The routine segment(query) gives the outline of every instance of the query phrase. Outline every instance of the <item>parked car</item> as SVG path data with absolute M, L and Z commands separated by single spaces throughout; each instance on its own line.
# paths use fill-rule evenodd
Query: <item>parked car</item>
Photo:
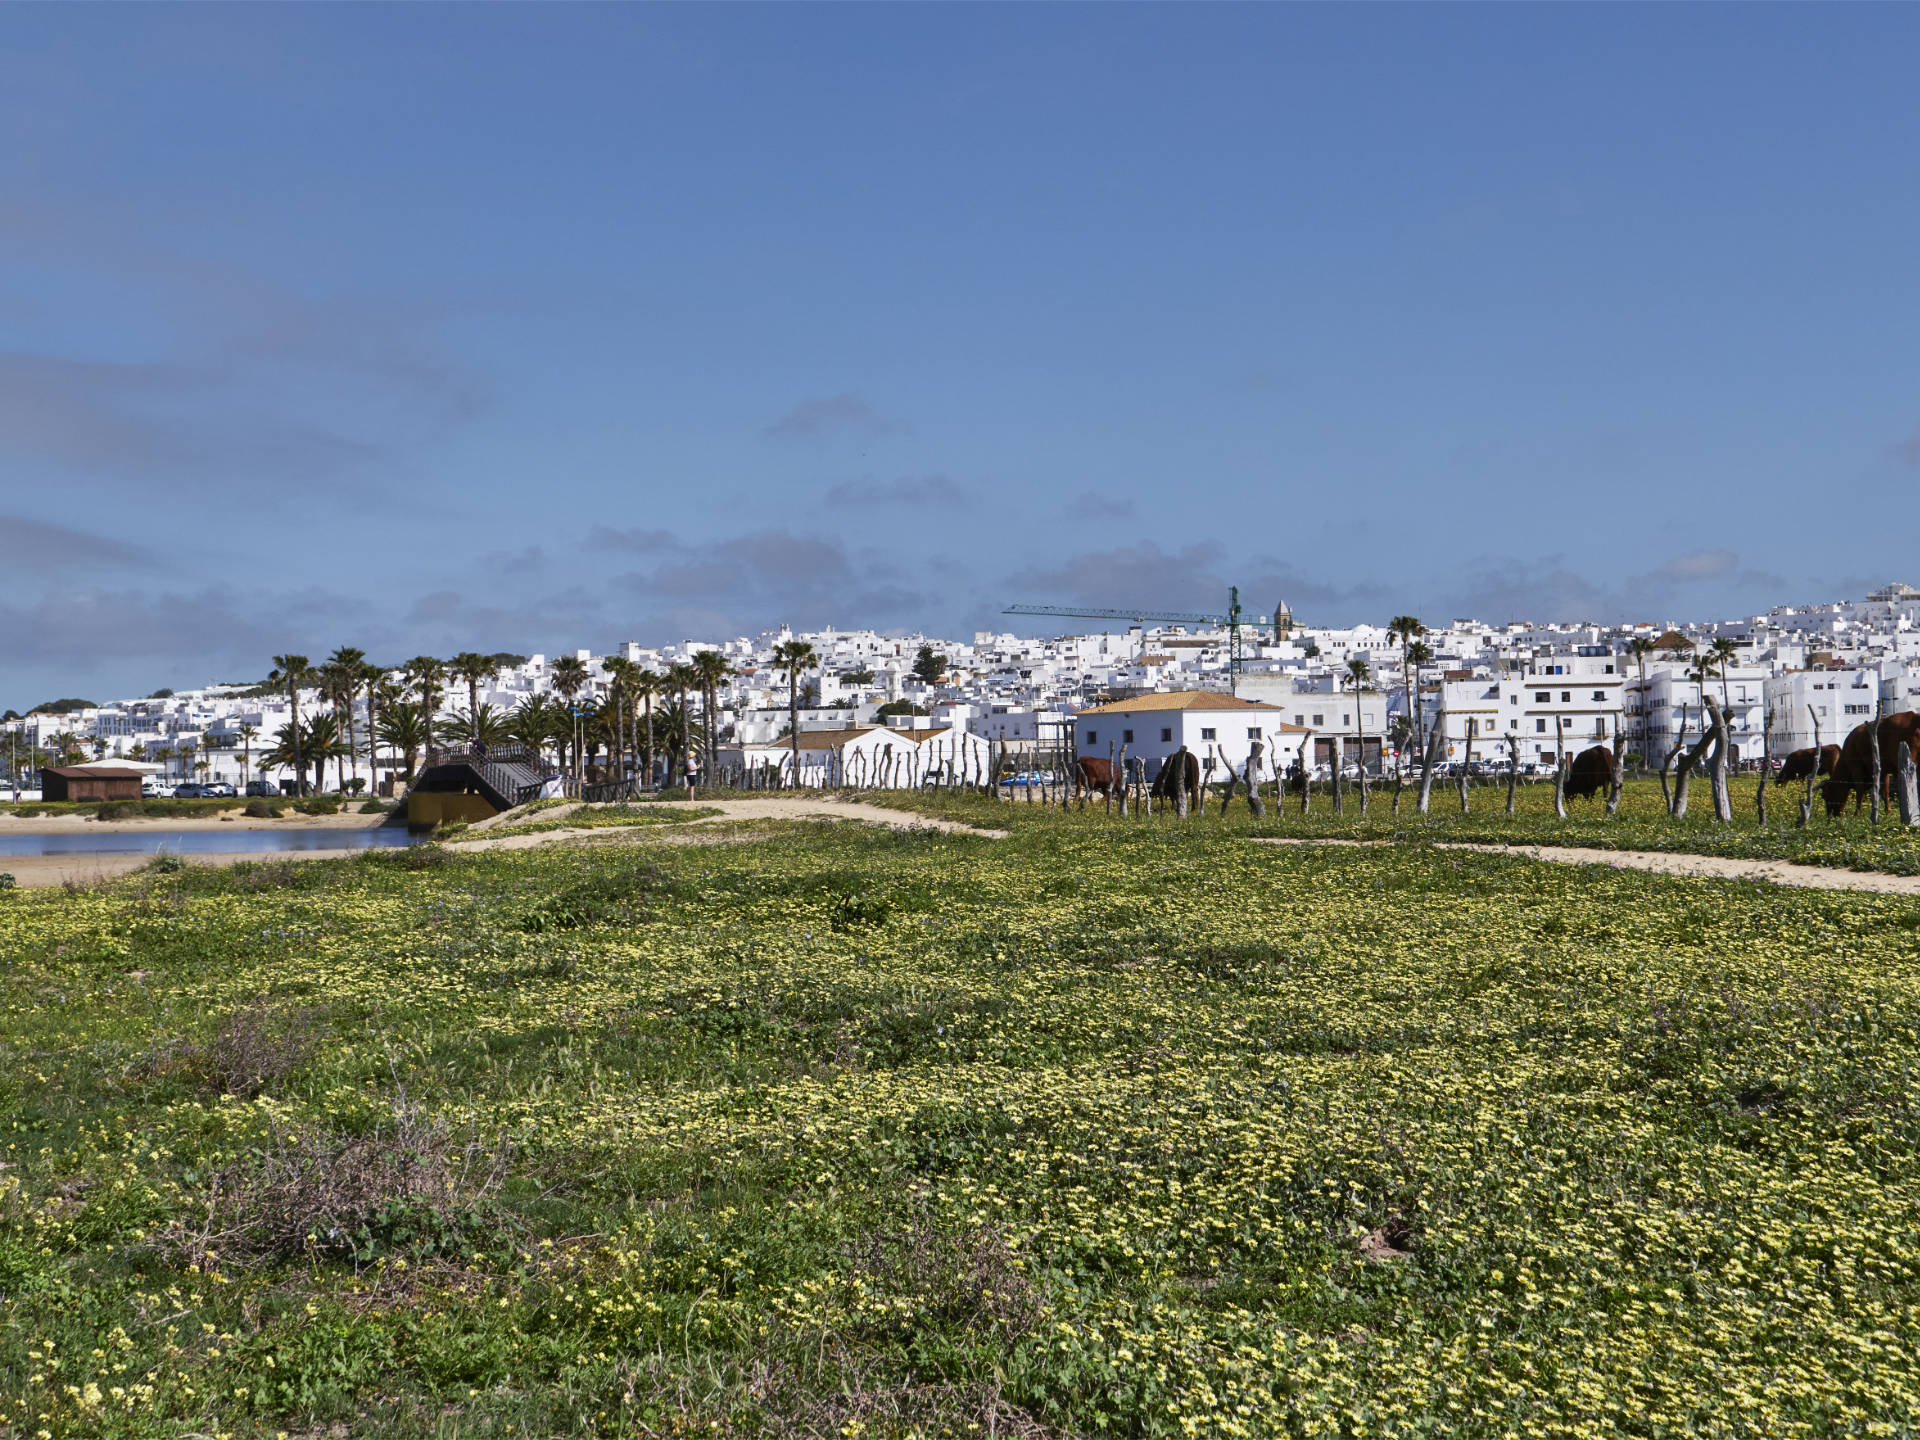
M 236 797 L 238 792 L 232 783 L 223 781 L 213 781 L 203 785 L 203 791 L 206 796 L 211 797 L 225 798 Z
M 172 792 L 172 798 L 204 798 L 206 791 L 206 787 L 200 783 L 188 782 L 176 786 Z
M 280 793 L 276 784 L 270 780 L 256 779 L 246 783 L 244 794 L 249 797 L 275 797 Z
M 1047 785 L 1055 782 L 1050 771 L 1022 771 L 1001 780 L 1000 784 L 1011 787 L 1026 787 Z
M 165 792 L 165 788 L 158 778 L 151 776 L 145 776 L 141 782 L 141 793 L 144 798 L 160 798 Z

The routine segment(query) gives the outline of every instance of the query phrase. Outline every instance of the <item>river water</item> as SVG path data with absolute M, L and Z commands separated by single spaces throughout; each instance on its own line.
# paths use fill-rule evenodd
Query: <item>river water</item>
M 427 835 L 411 835 L 404 826 L 287 830 L 203 830 L 181 831 L 146 829 L 117 831 L 104 824 L 91 824 L 82 831 L 0 833 L 0 856 L 27 856 L 81 854 L 220 854 L 352 850 L 405 846 L 426 839 Z

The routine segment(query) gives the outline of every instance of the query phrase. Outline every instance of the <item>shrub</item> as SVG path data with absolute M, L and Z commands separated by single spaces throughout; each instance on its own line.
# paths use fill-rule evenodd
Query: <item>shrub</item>
M 311 1062 L 323 1039 L 320 1010 L 310 1007 L 264 1005 L 244 1006 L 231 1012 L 208 1042 L 181 1051 L 181 1062 L 197 1073 L 206 1089 L 248 1100 L 276 1090 L 285 1080 Z M 290 872 L 291 862 L 283 865 Z
M 249 801 L 242 811 L 243 815 L 249 818 L 281 818 L 283 812 L 263 799 L 256 798 Z
M 457 857 L 451 852 L 436 844 L 423 844 L 383 849 L 369 849 L 361 854 L 362 863 L 381 864 L 412 871 L 438 868 L 453 863 Z
M 17 882 L 12 873 L 0 872 L 0 892 L 17 888 Z
M 160 874 L 175 874 L 185 870 L 187 862 L 180 855 L 165 852 L 158 853 L 143 868 L 149 872 Z
M 393 807 L 377 798 L 369 798 L 359 808 L 359 814 L 384 814 L 389 812 Z
M 102 804 L 96 813 L 96 819 L 102 821 L 113 821 L 143 818 L 146 814 L 146 809 L 143 803 L 135 801 L 116 801 Z
M 293 808 L 298 813 L 316 816 L 337 814 L 340 810 L 340 800 L 333 796 L 314 796 L 295 801 Z
M 518 1226 L 492 1201 L 506 1175 L 508 1154 L 504 1144 L 486 1146 L 471 1129 L 463 1137 L 402 1100 L 395 1104 L 392 1121 L 366 1136 L 308 1135 L 284 1138 L 271 1148 L 236 1162 L 213 1175 L 206 1201 L 173 1222 L 161 1236 L 162 1248 L 178 1261 L 203 1264 L 216 1255 L 225 1264 L 289 1261 L 304 1255 L 349 1261 L 357 1268 L 386 1257 L 467 1259 L 500 1247 L 495 1237 L 510 1238 Z

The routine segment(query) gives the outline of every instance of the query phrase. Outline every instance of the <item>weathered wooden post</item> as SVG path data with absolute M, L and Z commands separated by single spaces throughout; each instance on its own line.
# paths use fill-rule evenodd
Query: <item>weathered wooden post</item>
M 1517 786 L 1520 768 L 1520 742 L 1516 737 L 1508 740 L 1510 762 L 1506 801 L 1506 815 L 1511 816 L 1516 813 Z
M 1446 711 L 1442 708 L 1436 712 L 1432 728 L 1429 733 L 1423 769 L 1417 799 L 1417 812 L 1423 816 L 1429 813 L 1431 789 L 1439 759 L 1445 743 Z
M 1261 793 L 1264 747 L 1261 740 L 1255 738 L 1251 744 L 1245 775 L 1247 787 L 1247 801 L 1250 814 L 1255 819 L 1264 818 L 1265 808 Z
M 1869 803 L 1870 823 L 1877 825 L 1881 817 L 1882 788 L 1883 784 L 1879 720 L 1878 715 L 1879 703 L 1877 694 L 1869 722 L 1869 775 L 1871 788 Z
M 1465 723 L 1464 753 L 1458 778 L 1458 794 L 1460 810 L 1463 815 L 1470 813 L 1469 796 L 1469 777 L 1472 760 L 1473 743 L 1477 726 L 1476 718 L 1469 716 Z
M 1564 717 L 1556 713 L 1555 718 L 1556 743 L 1554 789 L 1554 801 L 1555 815 L 1563 821 L 1568 818 L 1565 802 L 1564 782 L 1566 769 L 1564 749 Z
M 1905 826 L 1912 827 L 1920 823 L 1920 772 L 1917 768 L 1909 743 L 1903 740 L 1899 744 L 1896 754 L 1896 792 L 1901 823 Z
M 1298 759 L 1302 784 L 1300 806 L 1300 813 L 1303 817 L 1309 814 L 1312 782 L 1312 759 L 1315 736 L 1313 731 L 1309 730 L 1302 738 Z
M 1609 817 L 1616 817 L 1624 787 L 1625 754 L 1624 739 L 1620 722 L 1616 719 L 1609 784 L 1605 813 Z
M 1341 815 L 1343 811 L 1343 794 L 1344 790 L 1343 763 L 1344 740 L 1340 734 L 1330 736 L 1330 757 L 1332 808 L 1335 815 Z
M 1819 768 L 1818 756 L 1820 749 L 1820 728 L 1817 711 L 1810 702 L 1808 708 L 1813 727 L 1815 759 L 1806 778 L 1804 792 L 1801 802 L 1798 828 L 1804 828 L 1809 824 L 1812 811 L 1812 797 L 1815 777 Z
M 1731 824 L 1733 818 L 1728 775 L 1731 749 L 1730 734 L 1726 714 L 1712 696 L 1705 696 L 1704 700 L 1712 723 L 1715 745 L 1709 771 L 1715 818 L 1718 823 Z
M 1183 744 L 1167 763 L 1173 766 L 1174 771 L 1170 787 L 1176 818 L 1183 820 L 1188 819 L 1189 805 L 1187 790 L 1188 767 L 1187 758 L 1190 753 Z
M 1660 778 L 1663 794 L 1663 803 L 1671 814 L 1673 810 L 1674 800 L 1669 784 L 1669 773 L 1684 746 L 1684 739 L 1687 720 L 1687 706 L 1683 703 L 1680 709 L 1679 723 L 1675 735 L 1673 743 L 1663 761 L 1660 772 Z
M 1773 715 L 1772 708 L 1767 708 L 1763 730 L 1763 763 L 1756 795 L 1757 822 L 1762 829 L 1767 825 L 1767 790 L 1772 771 L 1770 734 Z

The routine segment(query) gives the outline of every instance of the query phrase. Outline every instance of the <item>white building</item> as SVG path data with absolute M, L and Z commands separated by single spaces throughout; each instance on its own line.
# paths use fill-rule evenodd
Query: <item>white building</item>
M 1105 759 L 1124 751 L 1129 759 L 1144 759 L 1149 780 L 1157 775 L 1161 764 L 1184 746 L 1205 765 L 1210 758 L 1243 772 L 1255 740 L 1262 742 L 1268 773 L 1279 773 L 1296 761 L 1309 731 L 1286 722 L 1280 707 L 1210 691 L 1183 691 L 1139 696 L 1082 711 L 1073 718 L 1076 756 Z
M 1772 715 L 1771 746 L 1776 760 L 1797 749 L 1843 743 L 1847 733 L 1871 719 L 1883 685 L 1877 668 L 1856 668 L 1793 671 L 1773 676 L 1765 681 L 1765 708 Z
M 976 785 L 986 783 L 994 756 L 989 741 L 956 727 L 855 726 L 834 730 L 802 730 L 798 736 L 798 785 L 814 788 L 861 787 L 911 788 L 947 780 Z M 781 777 L 781 784 L 792 784 L 794 747 L 791 738 L 722 748 L 720 756 L 722 767 L 764 768 Z

